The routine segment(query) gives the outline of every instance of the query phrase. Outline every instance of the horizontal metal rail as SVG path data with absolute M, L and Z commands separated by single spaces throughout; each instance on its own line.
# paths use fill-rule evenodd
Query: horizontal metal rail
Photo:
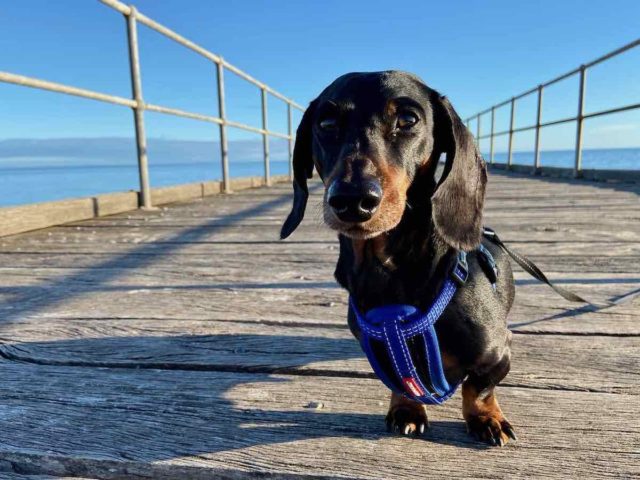
M 628 105 L 584 114 L 581 118 L 585 119 L 632 110 L 640 108 L 640 103 L 636 103 Z M 515 128 L 512 131 L 515 133 L 561 124 L 576 121 L 577 117 L 570 117 L 546 122 L 538 124 Z M 497 136 L 509 134 L 512 130 L 501 131 L 493 133 L 493 136 Z M 492 134 L 487 134 L 483 135 L 478 135 L 477 138 L 482 139 L 490 138 Z M 472 120 L 475 117 L 471 117 Z
M 138 150 L 138 161 L 140 177 L 140 207 L 151 208 L 151 200 L 148 176 L 146 137 L 144 126 L 144 112 L 149 111 L 217 124 L 221 129 L 221 146 L 223 169 L 223 191 L 230 192 L 230 184 L 227 163 L 226 126 L 263 135 L 264 153 L 265 183 L 270 185 L 270 168 L 268 137 L 282 138 L 288 141 L 290 150 L 294 138 L 291 126 L 291 108 L 304 111 L 304 107 L 251 76 L 222 58 L 156 21 L 137 11 L 136 7 L 127 5 L 117 0 L 98 0 L 103 4 L 123 14 L 126 19 L 133 98 L 127 98 L 8 72 L 0 72 L 0 82 L 49 91 L 127 107 L 134 111 L 134 120 Z M 143 98 L 138 48 L 137 26 L 138 22 L 152 29 L 218 65 L 216 69 L 219 117 L 145 102 Z M 258 87 L 262 96 L 262 128 L 227 119 L 225 113 L 225 99 L 223 73 L 224 68 L 246 81 Z M 288 133 L 282 133 L 269 130 L 266 126 L 266 98 L 267 94 L 287 103 L 287 117 Z
M 533 173 L 537 173 L 539 169 L 540 147 L 540 129 L 547 127 L 577 121 L 574 169 L 574 175 L 580 178 L 582 170 L 582 130 L 584 120 L 591 118 L 628 111 L 640 108 L 640 103 L 635 103 L 593 112 L 584 112 L 586 92 L 586 75 L 588 69 L 630 50 L 640 45 L 640 38 L 550 80 L 479 112 L 464 121 L 468 125 L 474 119 L 477 123 L 477 141 L 484 139 L 490 139 L 490 163 L 494 163 L 494 138 L 503 135 L 509 135 L 507 158 L 507 168 L 511 167 L 511 162 L 513 151 L 513 137 L 515 133 L 535 130 L 536 134 Z M 578 92 L 578 111 L 576 116 L 552 120 L 545 122 L 541 121 L 542 117 L 542 100 L 544 89 L 575 75 L 579 75 Z M 537 92 L 537 101 L 536 124 L 520 127 L 514 127 L 514 117 L 515 105 L 517 101 Z M 511 117 L 509 130 L 494 132 L 495 110 L 511 104 Z M 483 135 L 481 129 L 481 117 L 491 112 L 491 132 Z
M 7 72 L 0 72 L 0 82 L 8 83 L 23 86 L 76 96 L 129 107 L 134 108 L 137 106 L 137 101 L 113 95 L 101 93 L 89 90 L 70 86 L 54 82 L 34 78 L 15 74 Z
M 302 106 L 241 70 L 221 57 L 200 46 L 161 24 L 141 13 L 137 12 L 137 21 L 193 51 L 214 62 L 222 64 L 226 69 L 261 89 L 265 89 L 268 93 L 300 110 L 305 110 Z M 131 7 L 117 0 L 98 0 L 108 6 L 127 16 L 131 13 Z

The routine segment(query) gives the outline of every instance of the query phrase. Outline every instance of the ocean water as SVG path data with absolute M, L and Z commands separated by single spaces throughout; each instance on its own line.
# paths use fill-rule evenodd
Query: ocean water
M 582 160 L 582 168 L 588 169 L 640 170 L 640 148 L 621 148 L 619 149 L 583 149 Z M 559 150 L 557 151 L 541 151 L 540 160 L 542 166 L 574 168 L 575 155 L 574 150 Z M 534 151 L 529 152 L 514 152 L 512 156 L 512 163 L 520 165 L 533 165 L 534 159 Z M 493 160 L 497 163 L 507 163 L 508 155 L 506 152 L 495 152 Z M 482 155 L 488 163 L 490 156 L 488 151 L 483 151 Z
M 83 165 L 76 160 L 68 161 L 64 158 L 38 157 L 15 158 L 0 158 L 0 206 L 6 206 L 88 196 L 105 193 L 133 190 L 139 189 L 136 164 L 109 163 L 108 159 L 89 165 Z M 169 163 L 151 164 L 149 172 L 152 187 L 156 187 L 211 180 L 219 180 L 221 176 L 220 161 L 191 161 L 183 163 Z M 621 169 L 640 170 L 640 148 L 620 149 L 587 149 L 583 151 L 583 168 Z M 259 176 L 263 174 L 263 165 L 259 160 L 241 161 L 230 160 L 230 172 L 232 177 Z M 574 155 L 573 150 L 541 152 L 541 166 L 573 167 Z M 514 152 L 513 163 L 528 165 L 533 164 L 533 152 Z M 276 175 L 286 174 L 288 170 L 287 162 L 283 160 L 271 161 L 271 174 Z M 501 152 L 494 155 L 495 162 L 505 163 L 508 154 Z M 489 160 L 489 152 L 483 152 L 485 159 Z
M 139 189 L 137 164 L 125 165 L 93 165 L 89 166 L 73 165 L 65 166 L 56 161 L 55 165 L 47 166 L 40 158 L 26 159 L 22 157 L 18 163 L 19 167 L 9 165 L 5 158 L 0 164 L 0 206 L 8 206 L 55 200 L 90 196 L 102 193 L 120 192 Z M 157 187 L 221 179 L 221 168 L 219 162 L 192 162 L 155 165 L 149 167 L 150 182 L 152 187 Z M 230 161 L 230 172 L 232 177 L 263 176 L 263 163 L 254 161 Z M 280 175 L 289 173 L 287 161 L 272 161 L 270 168 L 272 175 Z

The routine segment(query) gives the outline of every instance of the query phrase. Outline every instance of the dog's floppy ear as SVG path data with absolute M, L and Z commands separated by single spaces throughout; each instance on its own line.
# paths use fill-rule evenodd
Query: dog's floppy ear
M 436 231 L 447 244 L 459 250 L 471 250 L 477 247 L 482 237 L 482 215 L 487 177 L 486 165 L 474 143 L 474 139 L 453 108 L 448 99 L 434 92 L 434 131 L 436 151 L 446 152 L 446 161 L 443 173 L 432 197 L 432 217 Z
M 313 101 L 306 110 L 297 131 L 293 155 L 293 170 L 294 178 L 293 182 L 294 196 L 292 209 L 282 227 L 280 235 L 280 239 L 285 239 L 298 227 L 304 216 L 308 195 L 307 179 L 311 178 L 313 173 L 312 144 L 312 119 L 317 101 Z

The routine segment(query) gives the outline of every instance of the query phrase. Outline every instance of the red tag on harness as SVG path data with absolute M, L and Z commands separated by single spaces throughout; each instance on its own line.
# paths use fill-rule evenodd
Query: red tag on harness
M 405 389 L 411 395 L 419 397 L 424 395 L 423 391 L 413 377 L 405 377 L 402 379 Z

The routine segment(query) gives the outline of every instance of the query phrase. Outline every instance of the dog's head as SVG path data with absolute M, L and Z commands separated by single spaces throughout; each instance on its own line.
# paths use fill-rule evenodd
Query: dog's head
M 405 72 L 388 71 L 367 73 L 351 73 L 338 78 L 314 100 L 304 114 L 297 133 L 293 159 L 294 181 L 294 206 L 282 229 L 281 237 L 285 238 L 293 232 L 303 218 L 308 196 L 307 179 L 311 178 L 314 165 L 325 185 L 324 204 L 324 220 L 330 227 L 349 237 L 359 239 L 372 238 L 397 226 L 406 207 L 408 191 L 414 196 L 423 194 L 432 204 L 432 218 L 435 230 L 446 243 L 458 249 L 468 250 L 477 246 L 481 238 L 482 212 L 486 179 L 486 168 L 470 134 L 447 99 L 425 85 L 418 77 Z M 435 168 L 442 153 L 446 154 L 446 163 L 438 184 L 434 183 Z

